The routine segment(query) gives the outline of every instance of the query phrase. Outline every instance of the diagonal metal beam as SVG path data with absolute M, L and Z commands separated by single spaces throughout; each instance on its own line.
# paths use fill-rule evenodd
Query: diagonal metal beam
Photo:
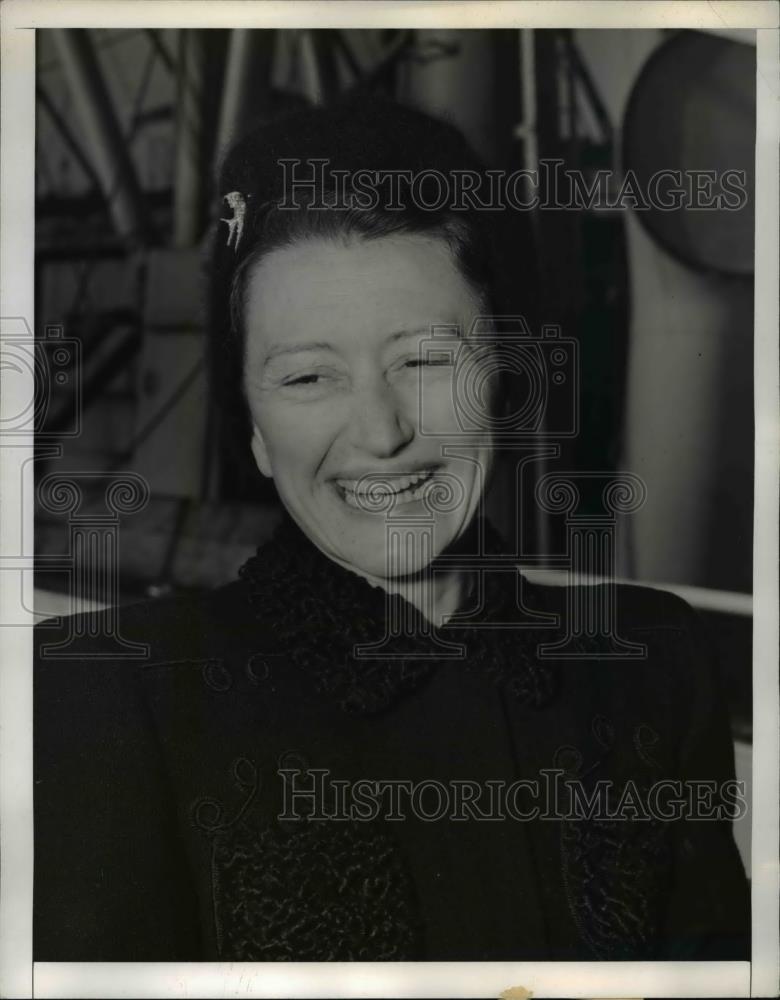
M 177 68 L 176 60 L 171 54 L 162 39 L 158 29 L 143 29 L 146 36 L 168 72 L 175 75 Z
M 122 237 L 144 241 L 149 235 L 146 208 L 132 161 L 95 53 L 89 33 L 86 29 L 52 29 L 52 36 L 58 51 L 65 76 L 72 93 L 92 159 L 94 171 L 98 178 L 117 232 Z
M 36 97 L 40 104 L 46 111 L 57 130 L 61 138 L 92 184 L 98 192 L 101 188 L 100 180 L 92 164 L 74 137 L 69 127 L 44 88 L 40 84 L 36 88 Z

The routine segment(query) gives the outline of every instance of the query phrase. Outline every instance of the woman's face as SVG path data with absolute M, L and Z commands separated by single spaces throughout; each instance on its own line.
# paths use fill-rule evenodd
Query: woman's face
M 456 410 L 453 375 L 456 350 L 472 351 L 466 339 L 481 306 L 443 240 L 415 235 L 400 235 L 378 239 L 341 241 L 317 238 L 273 251 L 258 262 L 248 276 L 245 312 L 246 345 L 244 381 L 253 423 L 253 454 L 262 473 L 272 477 L 285 507 L 306 535 L 328 556 L 353 571 L 376 578 L 399 578 L 418 572 L 462 535 L 476 513 L 493 458 L 488 413 L 477 434 L 463 435 Z M 429 358 L 420 346 L 440 325 L 452 328 Z M 490 376 L 479 394 L 478 405 L 492 405 Z M 405 544 L 388 546 L 388 532 L 401 530 Z M 448 456 L 445 445 L 458 454 Z

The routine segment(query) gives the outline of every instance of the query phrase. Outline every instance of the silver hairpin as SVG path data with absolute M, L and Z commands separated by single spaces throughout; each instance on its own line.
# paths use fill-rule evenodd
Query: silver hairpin
M 246 206 L 246 201 L 242 193 L 238 191 L 234 191 L 224 195 L 224 199 L 233 213 L 231 218 L 223 218 L 219 221 L 227 222 L 229 229 L 227 242 L 227 246 L 230 247 L 232 241 L 235 250 L 237 250 L 242 236 Z

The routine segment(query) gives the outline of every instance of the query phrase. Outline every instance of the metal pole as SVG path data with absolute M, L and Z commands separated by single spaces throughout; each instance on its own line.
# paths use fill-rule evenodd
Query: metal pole
M 203 36 L 198 30 L 184 30 L 180 32 L 178 67 L 178 98 L 177 102 L 173 242 L 175 247 L 188 247 L 194 245 L 201 234 L 204 214 L 203 197 L 203 158 L 204 146 L 203 123 L 203 90 L 205 54 Z
M 233 29 L 230 33 L 225 73 L 225 78 L 219 114 L 215 156 L 217 167 L 220 156 L 235 136 L 239 128 L 243 114 L 247 91 L 252 71 L 252 44 L 253 32 L 246 29 Z
M 536 37 L 534 29 L 520 29 L 519 34 L 519 80 L 522 119 L 514 128 L 514 137 L 522 142 L 523 168 L 528 171 L 539 171 L 538 105 L 536 53 L 535 48 Z M 537 503 L 535 507 L 535 525 L 537 536 L 537 550 L 545 557 L 550 557 L 551 537 L 548 513 Z M 542 453 L 539 457 L 539 479 L 546 475 L 549 467 L 549 455 Z
M 324 83 L 321 72 L 321 66 L 317 56 L 317 52 L 312 32 L 308 30 L 300 30 L 298 37 L 297 57 L 298 63 L 298 71 L 303 93 L 314 105 L 322 105 L 325 101 Z
M 523 141 L 523 168 L 530 171 L 538 169 L 537 103 L 536 85 L 535 44 L 533 29 L 523 29 L 519 32 L 520 40 L 520 94 L 522 105 L 522 120 L 515 126 L 514 137 Z
M 121 237 L 134 239 L 149 236 L 144 201 L 131 159 L 87 29 L 53 29 L 52 33 L 60 58 L 63 70 L 74 100 L 91 154 L 95 171 L 117 232 Z

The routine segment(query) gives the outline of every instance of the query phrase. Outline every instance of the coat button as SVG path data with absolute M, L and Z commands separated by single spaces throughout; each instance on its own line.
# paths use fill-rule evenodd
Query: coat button
M 265 654 L 258 653 L 251 656 L 247 662 L 246 667 L 246 673 L 249 680 L 253 683 L 257 685 L 269 680 L 271 671 L 268 661 Z
M 219 692 L 227 692 L 232 686 L 233 680 L 230 671 L 226 668 L 221 660 L 206 660 L 202 667 L 202 675 L 204 683 L 213 690 Z

